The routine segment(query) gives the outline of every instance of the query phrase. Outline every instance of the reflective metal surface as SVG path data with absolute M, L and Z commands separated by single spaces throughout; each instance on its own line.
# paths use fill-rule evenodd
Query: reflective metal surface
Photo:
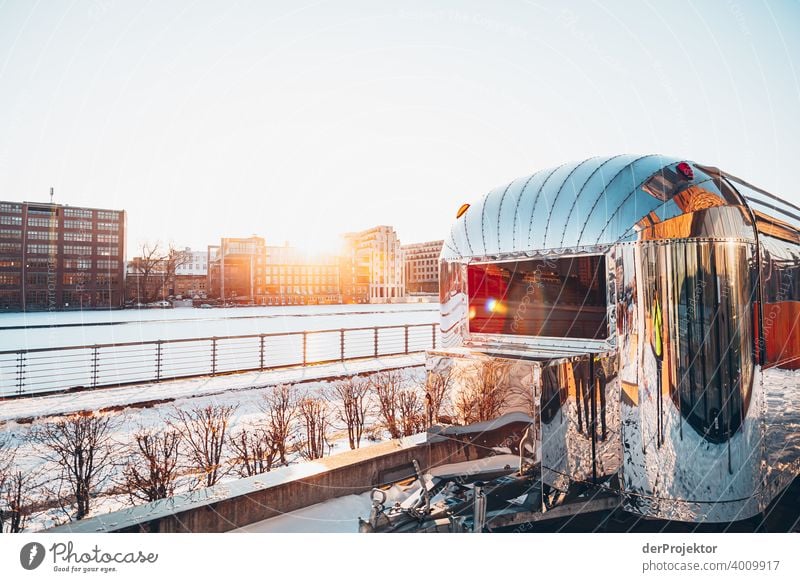
M 538 413 L 544 505 L 583 486 L 615 487 L 628 510 L 648 516 L 689 521 L 730 521 L 748 518 L 764 510 L 800 470 L 800 208 L 714 168 L 653 155 L 589 159 L 541 171 L 497 189 L 471 205 L 455 222 L 441 254 L 442 359 L 458 355 L 461 392 L 480 375 L 473 362 L 499 362 L 510 371 L 516 358 L 527 372 L 497 376 L 497 383 L 512 382 L 518 392 L 528 389 L 534 403 L 529 412 Z M 578 306 L 577 318 L 597 318 L 598 297 L 606 301 L 606 335 L 573 332 L 593 325 L 560 325 L 558 319 Z M 605 276 L 603 293 L 587 291 L 586 274 L 558 267 L 564 263 L 592 265 L 598 256 L 605 265 L 586 270 Z M 554 293 L 539 286 L 520 295 L 521 284 L 539 284 L 547 277 L 561 289 Z M 582 299 L 576 303 L 574 289 L 582 289 Z

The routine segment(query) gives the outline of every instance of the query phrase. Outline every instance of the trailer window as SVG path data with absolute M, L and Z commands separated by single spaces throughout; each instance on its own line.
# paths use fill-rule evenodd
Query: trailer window
M 469 332 L 529 336 L 539 336 L 563 338 L 603 339 L 608 337 L 605 256 L 593 255 L 550 260 L 532 260 L 472 265 L 468 266 L 469 311 Z

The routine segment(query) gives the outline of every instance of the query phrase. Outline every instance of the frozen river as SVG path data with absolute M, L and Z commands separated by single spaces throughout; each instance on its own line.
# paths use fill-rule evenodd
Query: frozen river
M 14 313 L 0 314 L 0 351 L 52 347 L 150 341 L 202 337 L 240 335 L 395 325 L 435 323 L 439 319 L 439 304 L 398 304 L 394 305 L 336 305 L 199 309 L 195 308 L 68 312 Z

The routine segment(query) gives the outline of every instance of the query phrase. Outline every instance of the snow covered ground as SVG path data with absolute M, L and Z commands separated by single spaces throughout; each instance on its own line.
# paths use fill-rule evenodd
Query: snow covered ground
M 307 507 L 234 530 L 230 533 L 356 533 L 358 529 L 358 518 L 368 519 L 372 505 L 370 491 L 357 495 L 347 495 Z M 397 502 L 402 502 L 416 487 L 401 489 L 394 485 L 387 493 L 386 505 L 391 505 Z
M 126 449 L 134 433 L 143 428 L 162 429 L 177 410 L 209 405 L 232 405 L 236 408 L 228 434 L 264 421 L 264 396 L 271 387 L 280 384 L 292 384 L 298 396 L 319 394 L 328 387 L 330 378 L 372 372 L 389 368 L 403 368 L 406 382 L 410 385 L 420 385 L 424 380 L 424 355 L 419 354 L 298 368 L 274 372 L 247 373 L 220 377 L 195 379 L 29 398 L 3 402 L 0 408 L 0 429 L 17 449 L 16 464 L 19 469 L 37 476 L 39 482 L 48 481 L 55 473 L 55 468 L 42 460 L 41 453 L 27 438 L 33 428 L 57 415 L 78 411 L 107 409 L 114 418 L 113 438 L 120 461 L 124 460 Z M 65 514 L 59 509 L 54 508 L 35 514 L 29 524 L 28 532 L 55 526 L 65 521 Z M 125 495 L 99 495 L 91 515 L 100 515 L 131 505 Z M 342 427 L 335 422 L 329 434 L 330 455 L 350 449 Z M 361 447 L 365 447 L 389 436 L 381 430 L 367 431 L 376 440 L 362 439 Z M 188 491 L 193 483 L 192 477 L 185 477 L 179 481 L 178 493 Z M 107 483 L 106 488 L 119 481 L 121 463 Z M 377 410 L 368 419 L 367 426 L 377 426 Z M 129 407 L 136 403 L 157 401 L 148 407 Z M 224 480 L 230 481 L 240 476 L 232 471 Z M 301 462 L 299 454 L 293 454 L 289 462 Z
M 86 410 L 97 411 L 107 408 L 165 399 L 182 399 L 218 395 L 229 392 L 237 392 L 235 399 L 244 397 L 239 391 L 283 384 L 303 383 L 320 379 L 358 374 L 392 368 L 424 366 L 425 358 L 424 353 L 354 361 L 340 362 L 315 366 L 303 366 L 275 371 L 253 372 L 213 377 L 204 377 L 155 383 L 147 383 L 123 387 L 98 389 L 72 393 L 9 400 L 0 404 L 0 422 L 42 417 Z
M 186 338 L 274 333 L 439 322 L 439 304 L 396 304 L 392 305 L 329 305 L 199 309 L 194 308 L 67 312 L 15 313 L 0 313 L 0 351 L 78 345 L 151 341 Z

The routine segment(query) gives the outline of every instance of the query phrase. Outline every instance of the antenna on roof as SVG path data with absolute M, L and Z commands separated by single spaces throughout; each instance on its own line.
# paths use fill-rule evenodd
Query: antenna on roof
M 54 193 L 54 189 L 52 186 L 50 189 L 50 203 L 53 204 Z

